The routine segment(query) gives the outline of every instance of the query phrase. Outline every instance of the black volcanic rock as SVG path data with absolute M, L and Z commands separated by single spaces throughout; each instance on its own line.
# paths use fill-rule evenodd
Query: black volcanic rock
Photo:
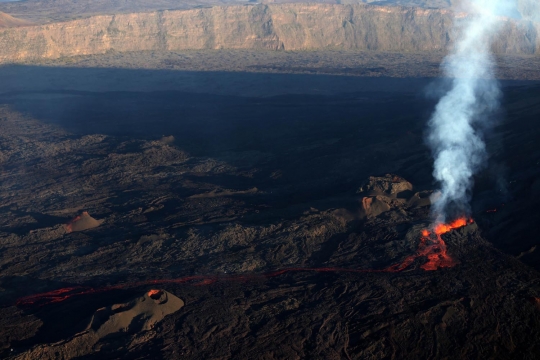
M 86 94 L 33 92 L 1 95 L 0 120 L 1 181 L 0 204 L 0 355 L 35 358 L 70 345 L 66 358 L 84 354 L 85 358 L 212 358 L 218 354 L 224 358 L 348 358 L 509 358 L 534 359 L 539 350 L 540 324 L 540 273 L 486 240 L 497 234 L 528 234 L 523 229 L 533 231 L 538 213 L 530 193 L 537 172 L 534 124 L 537 87 L 504 89 L 512 122 L 499 129 L 511 156 L 512 175 L 519 181 L 507 190 L 515 198 L 495 213 L 486 213 L 484 198 L 496 200 L 481 177 L 477 183 L 481 197 L 473 200 L 475 222 L 440 236 L 451 262 L 436 262 L 426 271 L 426 263 L 441 256 L 442 243 L 422 233 L 430 227 L 431 159 L 422 142 L 424 102 L 408 94 L 361 93 L 351 97 L 310 95 L 275 97 L 217 97 L 161 92 Z M 148 298 L 149 289 L 166 289 L 168 300 L 181 297 L 186 306 L 161 318 L 154 316 L 163 294 Z M 84 210 L 104 223 L 90 230 L 67 232 L 65 225 Z M 364 199 L 371 199 L 372 214 L 364 216 Z M 89 338 L 79 332 L 91 330 L 106 335 Z M 368 193 L 356 193 L 365 178 Z M 141 293 L 152 308 L 141 306 Z M 163 141 L 163 135 L 174 136 L 174 141 Z
M 387 174 L 383 177 L 370 177 L 368 181 L 356 192 L 361 193 L 381 195 L 384 194 L 389 196 L 396 197 L 403 193 L 412 191 L 413 187 L 411 183 L 395 174 Z
M 144 332 L 151 330 L 165 317 L 176 312 L 184 306 L 184 302 L 175 296 L 163 290 L 151 290 L 142 296 L 122 304 L 116 304 L 98 309 L 91 318 L 87 327 L 82 331 L 75 334 L 70 338 L 58 343 L 41 345 L 25 353 L 15 357 L 17 359 L 68 359 L 83 356 L 97 350 L 93 348 L 102 339 L 124 333 L 130 334 Z

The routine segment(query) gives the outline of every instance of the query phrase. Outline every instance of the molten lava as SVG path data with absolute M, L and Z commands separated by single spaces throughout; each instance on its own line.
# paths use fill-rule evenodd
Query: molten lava
M 446 233 L 453 229 L 455 229 L 463 227 L 470 223 L 472 223 L 472 219 L 463 218 L 459 218 L 448 224 L 439 224 L 434 227 L 434 231 L 436 235 L 441 235 Z
M 433 233 L 426 229 L 422 231 L 421 243 L 418 250 L 418 256 L 425 256 L 429 261 L 421 266 L 425 271 L 432 271 L 441 268 L 454 266 L 456 263 L 447 252 L 446 244 L 440 235 L 447 233 L 452 230 L 466 226 L 468 224 L 473 222 L 474 220 L 461 217 L 448 224 L 442 223 L 435 225 L 433 229 Z
M 274 277 L 294 272 L 314 272 L 323 273 L 327 272 L 360 273 L 373 273 L 400 272 L 406 269 L 420 258 L 427 258 L 427 262 L 420 266 L 423 270 L 430 271 L 454 266 L 456 263 L 447 252 L 447 247 L 441 235 L 447 233 L 453 229 L 457 229 L 473 222 L 472 219 L 460 218 L 448 224 L 437 224 L 432 231 L 425 229 L 421 233 L 421 240 L 416 253 L 407 257 L 401 262 L 382 269 L 358 269 L 329 267 L 319 268 L 287 268 L 265 273 L 253 274 L 207 275 L 195 275 L 174 279 L 145 280 L 133 283 L 127 283 L 99 288 L 94 288 L 79 286 L 70 287 L 24 297 L 17 300 L 16 305 L 20 306 L 43 305 L 65 301 L 73 296 L 95 294 L 118 289 L 152 285 L 179 284 L 190 283 L 194 286 L 210 285 L 217 282 L 234 281 L 247 281 Z M 147 293 L 151 298 L 156 299 L 163 294 L 161 290 L 152 289 Z
M 153 290 L 148 291 L 148 296 L 151 297 L 160 296 L 161 294 L 161 290 L 151 289 Z

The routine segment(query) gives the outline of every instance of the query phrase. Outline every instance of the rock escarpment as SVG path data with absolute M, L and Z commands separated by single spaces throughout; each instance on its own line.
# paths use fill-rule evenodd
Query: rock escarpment
M 49 59 L 79 55 L 101 54 L 111 51 L 171 51 L 189 49 L 247 49 L 292 50 L 335 49 L 410 52 L 423 52 L 444 51 L 452 42 L 452 25 L 455 17 L 450 10 L 433 10 L 403 7 L 387 7 L 366 5 L 303 4 L 273 4 L 269 5 L 233 6 L 185 10 L 113 15 L 101 15 L 79 20 L 44 25 L 0 30 L 0 62 L 13 62 L 45 58 Z M 530 21 L 516 21 L 501 19 L 502 32 L 494 44 L 495 52 L 502 54 L 537 55 L 540 48 L 539 32 L 540 26 Z

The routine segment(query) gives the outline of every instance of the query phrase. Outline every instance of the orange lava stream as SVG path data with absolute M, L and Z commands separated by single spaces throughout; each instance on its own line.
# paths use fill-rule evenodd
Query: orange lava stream
M 437 224 L 434 229 L 434 231 L 436 235 L 441 235 L 446 233 L 453 229 L 455 229 L 466 226 L 467 224 L 472 223 L 472 219 L 463 218 L 459 218 L 448 224 Z
M 260 274 L 203 275 L 196 275 L 175 279 L 167 279 L 149 280 L 132 283 L 128 283 L 98 288 L 78 286 L 59 289 L 43 293 L 26 296 L 17 300 L 16 306 L 44 305 L 61 302 L 74 296 L 101 293 L 114 290 L 154 285 L 179 284 L 189 283 L 195 286 L 209 285 L 217 282 L 232 281 L 238 281 L 242 282 L 259 279 L 266 279 L 294 272 L 315 272 L 320 273 L 325 272 L 358 273 L 392 273 L 404 271 L 419 258 L 425 257 L 428 261 L 420 267 L 426 271 L 432 271 L 442 268 L 453 267 L 456 263 L 447 252 L 447 247 L 441 235 L 453 230 L 467 225 L 473 222 L 472 219 L 460 218 L 448 224 L 438 224 L 430 231 L 426 229 L 422 231 L 420 244 L 415 254 L 408 256 L 401 262 L 382 269 L 356 269 L 331 267 L 315 268 L 287 268 L 266 273 Z M 160 290 L 149 290 L 148 296 L 156 295 Z
M 422 265 L 421 268 L 427 271 L 433 271 L 439 268 L 446 268 L 454 266 L 456 263 L 450 256 L 447 251 L 447 246 L 441 236 L 442 235 L 454 229 L 463 227 L 473 222 L 472 219 L 461 217 L 448 224 L 441 223 L 434 226 L 433 233 L 425 229 L 422 233 L 421 243 L 418 251 L 420 255 L 427 257 L 428 262 Z

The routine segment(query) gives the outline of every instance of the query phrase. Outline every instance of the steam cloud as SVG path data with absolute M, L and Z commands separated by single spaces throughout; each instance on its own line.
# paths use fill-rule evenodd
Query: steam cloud
M 526 20 L 530 20 L 536 22 L 540 22 L 540 0 L 519 0 L 517 6 L 519 11 L 522 18 Z
M 499 106 L 500 90 L 498 84 L 493 75 L 494 63 L 491 51 L 492 42 L 503 22 L 500 16 L 508 13 L 516 9 L 515 0 L 466 0 L 463 4 L 470 15 L 456 19 L 456 34 L 458 34 L 453 50 L 445 59 L 442 66 L 446 76 L 452 80 L 450 90 L 441 97 L 429 124 L 428 143 L 432 149 L 435 160 L 434 165 L 434 176 L 440 185 L 440 196 L 434 200 L 433 209 L 436 223 L 444 222 L 449 215 L 468 215 L 470 192 L 473 184 L 472 177 L 485 162 L 486 154 L 482 130 L 489 126 L 491 121 L 490 116 Z

